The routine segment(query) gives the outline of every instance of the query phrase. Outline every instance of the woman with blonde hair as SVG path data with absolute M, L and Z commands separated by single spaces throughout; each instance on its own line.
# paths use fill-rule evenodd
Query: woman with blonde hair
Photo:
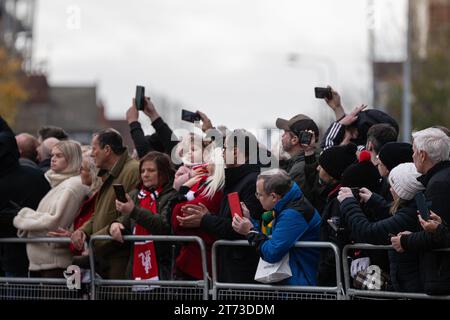
M 49 231 L 60 228 L 69 228 L 73 222 L 84 198 L 88 194 L 89 188 L 81 183 L 80 170 L 82 163 L 82 153 L 79 143 L 70 140 L 58 142 L 52 149 L 51 156 L 51 169 L 44 174 L 52 188 L 40 202 L 37 209 L 22 208 L 14 219 L 14 225 L 18 230 L 19 237 L 45 237 Z M 72 256 L 68 245 L 40 243 L 28 243 L 27 252 L 30 263 L 29 268 L 31 276 L 42 277 L 63 277 L 63 271 L 72 263 Z
M 56 231 L 52 231 L 48 233 L 49 236 L 60 237 L 71 237 L 72 233 L 83 225 L 93 214 L 95 207 L 97 192 L 100 188 L 102 184 L 102 179 L 98 175 L 98 170 L 91 156 L 91 146 L 84 146 L 84 149 L 82 146 L 83 153 L 82 164 L 80 170 L 80 176 L 83 184 L 89 187 L 89 192 L 84 198 L 78 213 L 73 224 L 73 231 L 60 227 Z M 75 249 L 71 242 L 70 247 L 71 252 L 75 255 L 86 255 L 88 254 L 87 250 L 83 252 Z
M 211 260 L 211 247 L 216 238 L 198 228 L 185 228 L 180 225 L 179 217 L 184 216 L 183 207 L 190 204 L 206 206 L 209 212 L 219 212 L 220 206 L 223 196 L 223 189 L 225 182 L 225 165 L 222 153 L 222 149 L 210 145 L 210 150 L 205 159 L 207 164 L 205 173 L 194 176 L 184 183 L 179 189 L 177 198 L 174 201 L 175 205 L 172 212 L 171 222 L 173 233 L 177 235 L 182 235 L 199 236 L 204 241 L 207 255 L 207 264 L 210 272 Z M 176 261 L 176 277 L 179 279 L 203 279 L 200 247 L 195 243 L 186 243 L 181 245 L 180 251 Z

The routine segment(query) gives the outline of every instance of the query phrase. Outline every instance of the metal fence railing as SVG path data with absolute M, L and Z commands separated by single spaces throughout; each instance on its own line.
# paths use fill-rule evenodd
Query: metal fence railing
M 181 281 L 171 280 L 128 280 L 100 279 L 95 277 L 95 252 L 93 242 L 103 240 L 112 240 L 110 236 L 92 236 L 89 243 L 90 251 L 91 279 L 93 279 L 91 287 L 91 299 L 100 300 L 130 299 L 137 300 L 208 300 L 208 275 L 205 244 L 202 239 L 196 236 L 152 236 L 123 236 L 124 241 L 142 241 L 149 240 L 174 243 L 179 242 L 196 242 L 200 247 L 202 262 L 203 276 L 203 280 L 185 280 Z
M 443 296 L 437 295 L 430 295 L 423 293 L 396 292 L 392 291 L 370 290 L 364 290 L 352 288 L 350 281 L 351 281 L 349 266 L 346 259 L 342 259 L 345 285 L 346 290 L 345 290 L 347 299 L 420 299 L 443 300 L 450 300 L 450 295 Z M 357 243 L 359 244 L 346 245 L 343 249 L 342 257 L 346 257 L 350 249 L 375 250 L 393 250 L 392 245 L 376 245 Z M 450 249 L 441 249 L 437 251 L 445 251 L 450 253 Z
M 345 297 L 343 290 L 341 278 L 341 267 L 339 251 L 337 246 L 329 242 L 297 242 L 294 247 L 305 248 L 328 248 L 334 252 L 336 264 L 336 275 L 337 283 L 335 287 L 299 286 L 276 285 L 258 284 L 224 283 L 218 281 L 217 258 L 217 251 L 219 246 L 249 246 L 248 241 L 244 240 L 233 241 L 219 240 L 213 244 L 212 251 L 212 271 L 213 275 L 212 282 L 212 296 L 213 300 L 258 300 L 256 299 L 265 300 L 271 299 L 288 300 L 331 300 L 344 299 Z
M 194 236 L 124 236 L 124 241 L 138 241 L 149 240 L 173 243 L 194 242 L 198 244 L 201 252 L 203 279 L 199 280 L 132 280 L 102 279 L 96 276 L 95 263 L 95 252 L 94 241 L 112 240 L 111 236 L 92 236 L 88 244 L 90 268 L 90 279 L 82 284 L 81 290 L 72 289 L 68 285 L 68 281 L 61 274 L 61 278 L 0 277 L 0 300 L 20 299 L 87 300 L 85 299 L 100 300 L 130 299 L 137 300 L 208 300 L 210 288 L 213 300 L 267 300 L 271 299 L 288 300 L 296 299 L 303 300 L 384 299 L 417 299 L 450 300 L 450 295 L 443 296 L 418 293 L 366 290 L 357 289 L 352 287 L 348 260 L 340 257 L 348 257 L 348 251 L 352 249 L 375 250 L 392 250 L 392 246 L 384 246 L 365 244 L 355 244 L 344 246 L 341 256 L 337 246 L 329 242 L 298 242 L 294 245 L 299 248 L 323 248 L 334 251 L 336 266 L 336 286 L 332 287 L 231 283 L 225 283 L 218 281 L 218 251 L 220 247 L 228 246 L 243 247 L 250 246 L 246 240 L 235 241 L 219 240 L 214 243 L 212 249 L 212 287 L 208 287 L 208 278 L 207 259 L 205 245 L 201 238 Z M 62 245 L 70 243 L 70 238 L 1 238 L 0 245 L 14 244 L 51 243 Z M 450 248 L 437 250 L 450 254 Z M 342 283 L 342 272 L 345 276 Z
M 18 300 L 39 300 L 43 299 L 64 300 L 84 300 L 88 299 L 88 295 L 84 294 L 81 290 L 72 290 L 68 288 L 66 279 L 61 274 L 61 278 L 40 278 L 18 277 L 0 277 L 0 300 L 7 300 L 11 299 Z M 25 244 L 32 243 L 49 243 L 66 244 L 70 243 L 70 238 L 52 238 L 0 238 L 0 245 L 16 244 L 21 243 Z

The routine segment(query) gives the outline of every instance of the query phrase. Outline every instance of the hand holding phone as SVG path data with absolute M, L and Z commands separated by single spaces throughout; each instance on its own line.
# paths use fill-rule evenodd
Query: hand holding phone
M 235 215 L 237 215 L 241 218 L 243 218 L 243 214 L 242 209 L 240 202 L 238 193 L 237 192 L 233 192 L 228 194 L 228 199 L 231 215 L 233 219 Z
M 182 112 L 181 119 L 185 121 L 194 123 L 194 122 L 202 120 L 199 114 L 194 112 L 188 111 L 184 109 L 182 109 Z
M 137 110 L 142 111 L 144 110 L 145 88 L 144 86 L 139 86 L 139 84 L 136 88 L 135 102 Z
M 326 99 L 330 100 L 333 98 L 331 88 L 327 87 L 329 88 L 319 87 L 315 87 L 314 89 L 315 93 L 315 97 L 319 99 Z
M 430 218 L 430 213 L 429 208 L 427 204 L 425 196 L 423 193 L 424 192 L 419 192 L 415 195 L 415 199 L 416 203 L 419 213 L 423 220 L 428 221 Z
M 114 192 L 115 190 L 116 199 L 121 202 L 124 203 L 128 202 L 127 197 L 126 199 L 125 191 L 123 185 L 119 184 L 113 184 Z

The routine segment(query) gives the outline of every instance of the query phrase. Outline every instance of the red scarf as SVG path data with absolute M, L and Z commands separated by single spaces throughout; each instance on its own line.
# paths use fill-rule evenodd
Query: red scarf
M 135 242 L 134 246 L 133 263 L 133 269 L 132 271 L 133 279 L 138 280 L 144 280 L 148 279 L 153 280 L 159 280 L 156 252 L 153 240 L 149 240 L 141 242 Z M 151 192 L 142 187 L 138 195 L 139 204 L 142 208 L 149 209 L 153 214 L 157 214 L 156 200 L 159 194 L 163 190 L 159 187 L 156 191 Z M 132 235 L 151 235 L 151 233 L 145 228 L 138 224 L 136 224 Z

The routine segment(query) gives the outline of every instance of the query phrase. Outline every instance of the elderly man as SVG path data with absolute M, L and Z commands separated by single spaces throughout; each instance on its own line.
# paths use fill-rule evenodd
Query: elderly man
M 35 137 L 28 133 L 22 133 L 15 136 L 16 140 L 19 150 L 20 155 L 19 162 L 21 165 L 28 166 L 38 169 L 37 160 L 37 147 L 39 146 L 39 142 Z
M 427 128 L 413 134 L 413 160 L 418 172 L 422 174 L 418 179 L 425 187 L 425 196 L 427 200 L 431 205 L 430 209 L 435 213 L 441 217 L 443 223 L 450 224 L 450 207 L 448 204 L 448 198 L 450 194 L 450 163 L 449 159 L 450 149 L 450 138 L 441 130 L 437 128 Z M 422 232 L 410 233 L 407 230 L 390 239 L 395 249 L 400 252 L 407 251 L 417 251 L 421 252 L 421 273 L 424 286 L 425 292 L 431 294 L 450 294 L 450 260 L 449 256 L 441 253 L 431 252 L 432 249 L 441 247 L 447 245 L 438 241 L 430 233 Z
M 235 214 L 232 225 L 235 231 L 246 236 L 251 245 L 256 246 L 258 252 L 262 259 L 270 263 L 275 263 L 281 261 L 285 255 L 289 253 L 289 264 L 293 275 L 280 283 L 291 285 L 308 285 L 313 286 L 317 284 L 317 276 L 319 257 L 319 250 L 310 248 L 295 249 L 295 241 L 319 241 L 321 218 L 317 211 L 307 200 L 298 186 L 284 170 L 273 169 L 264 172 L 258 176 L 256 186 L 258 199 L 265 210 L 269 210 L 272 214 L 271 229 L 271 238 L 255 229 L 252 223 L 247 217 L 241 218 Z M 267 219 L 262 223 L 268 223 Z

